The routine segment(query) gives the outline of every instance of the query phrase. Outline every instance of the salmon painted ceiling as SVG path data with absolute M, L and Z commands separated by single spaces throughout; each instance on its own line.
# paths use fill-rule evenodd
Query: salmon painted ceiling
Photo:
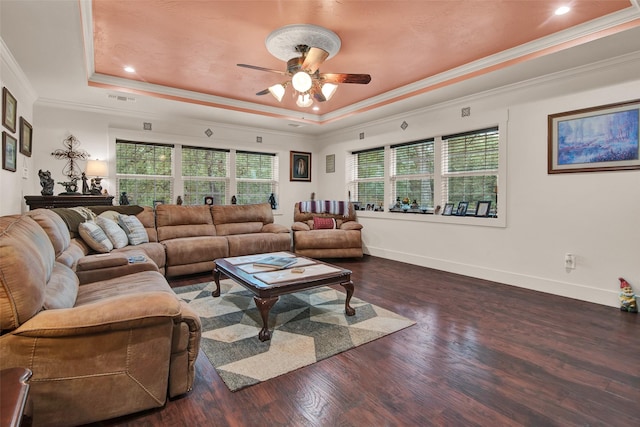
M 339 0 L 310 1 L 237 1 L 93 0 L 90 18 L 93 37 L 89 60 L 89 85 L 265 114 L 310 111 L 319 116 L 350 114 L 422 93 L 438 85 L 448 84 L 567 48 L 600 37 L 597 32 L 581 34 L 576 29 L 614 13 L 633 7 L 631 0 L 527 0 L 361 1 Z M 310 107 L 298 107 L 289 87 L 281 102 L 269 93 L 259 96 L 255 94 L 287 79 L 276 73 L 238 67 L 239 63 L 286 72 L 286 62 L 273 56 L 266 47 L 265 40 L 275 29 L 292 24 L 310 24 L 323 27 L 337 34 L 341 43 L 339 51 L 320 65 L 319 73 L 355 73 L 372 75 L 370 84 L 340 84 L 333 98 L 324 102 L 316 102 Z M 566 4 L 572 9 L 564 15 L 553 14 L 557 8 Z M 618 31 L 612 26 L 599 31 L 604 34 Z M 133 67 L 134 72 L 126 72 L 124 67 Z M 292 49 L 291 58 L 298 56 Z

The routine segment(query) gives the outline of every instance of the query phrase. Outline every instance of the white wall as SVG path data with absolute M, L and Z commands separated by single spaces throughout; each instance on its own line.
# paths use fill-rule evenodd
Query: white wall
M 500 190 L 503 203 L 499 211 L 505 223 L 499 227 L 482 226 L 492 219 L 450 217 L 370 212 L 359 212 L 359 221 L 364 224 L 363 237 L 366 250 L 369 254 L 611 306 L 618 306 L 619 277 L 625 277 L 640 292 L 640 226 L 640 170 L 547 175 L 547 118 L 550 114 L 640 98 L 640 53 L 605 64 L 598 64 L 441 105 L 322 137 L 318 157 L 336 153 L 336 164 L 342 165 L 349 151 L 490 126 L 504 118 L 500 131 L 507 141 L 507 180 Z M 345 179 L 343 167 L 339 173 L 320 175 L 326 184 L 325 197 L 345 197 L 340 185 Z M 577 269 L 564 269 L 564 253 L 574 253 L 577 259 Z M 473 294 L 460 296 L 461 302 L 475 311 Z M 471 117 L 461 119 L 460 108 L 471 106 Z M 405 132 L 399 126 L 405 119 L 409 125 Z M 516 315 L 518 307 L 505 307 Z M 359 132 L 365 132 L 365 140 L 358 139 Z
M 8 129 L 0 125 L 2 131 L 13 137 L 18 141 L 17 165 L 15 173 L 0 168 L 0 188 L 2 192 L 0 199 L 0 215 L 24 212 L 24 195 L 31 194 L 35 185 L 39 183 L 37 172 L 33 167 L 33 157 L 27 157 L 19 152 L 20 140 L 20 117 L 22 117 L 33 126 L 33 104 L 36 98 L 36 94 L 8 49 L 0 37 L 0 55 L 1 59 L 0 70 L 0 86 L 7 88 L 16 99 L 17 105 L 16 132 L 12 132 Z M 27 178 L 23 179 L 23 171 L 26 167 L 27 171 Z

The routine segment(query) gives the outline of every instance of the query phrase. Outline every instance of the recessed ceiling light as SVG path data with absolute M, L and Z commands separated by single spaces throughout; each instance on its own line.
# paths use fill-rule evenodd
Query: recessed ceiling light
M 124 68 L 124 72 L 125 71 L 129 73 L 134 73 L 135 71 L 135 69 L 133 67 L 129 66 L 125 66 Z
M 555 10 L 555 15 L 563 15 L 569 12 L 570 11 L 570 7 L 566 6 L 562 6 Z

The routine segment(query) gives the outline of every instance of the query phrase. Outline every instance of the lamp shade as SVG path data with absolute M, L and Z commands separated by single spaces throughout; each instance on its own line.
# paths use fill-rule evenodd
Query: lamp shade
M 93 160 L 88 160 L 85 172 L 86 176 L 104 177 L 108 175 L 107 161 Z
M 277 84 L 268 88 L 269 91 L 280 103 L 285 93 L 285 87 L 281 84 Z

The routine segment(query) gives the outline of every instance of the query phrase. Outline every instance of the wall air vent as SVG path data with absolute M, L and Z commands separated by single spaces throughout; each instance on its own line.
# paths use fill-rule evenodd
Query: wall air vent
M 302 127 L 305 125 L 298 123 L 289 123 L 288 126 L 296 128 Z
M 108 99 L 113 100 L 124 102 L 136 102 L 136 98 L 129 96 L 124 95 L 120 95 L 108 94 Z

